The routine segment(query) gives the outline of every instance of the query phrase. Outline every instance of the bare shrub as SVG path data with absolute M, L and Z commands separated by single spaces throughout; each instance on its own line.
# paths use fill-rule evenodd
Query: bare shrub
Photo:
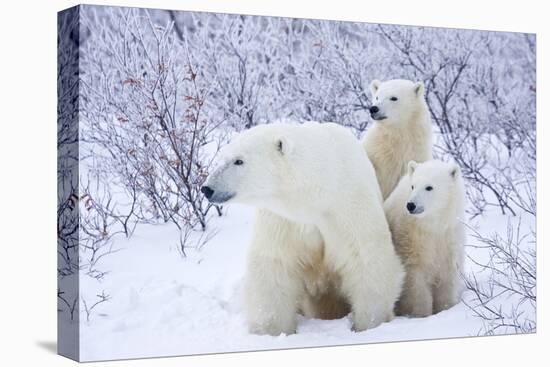
M 91 190 L 89 180 L 86 184 L 81 181 L 81 195 L 79 199 L 81 208 L 80 213 L 80 232 L 79 236 L 80 256 L 79 267 L 85 274 L 94 278 L 100 280 L 106 275 L 106 271 L 101 269 L 98 265 L 103 258 L 118 251 L 114 246 L 113 238 L 119 234 L 124 233 L 123 226 L 116 226 L 117 222 L 121 222 L 120 215 L 117 214 L 115 204 L 109 191 L 107 191 L 107 185 L 99 185 L 95 190 Z
M 153 23 L 147 13 L 134 9 L 125 9 L 111 13 L 107 23 L 88 18 L 86 24 L 98 37 L 90 40 L 87 44 L 86 62 L 88 73 L 83 75 L 83 110 L 87 125 L 85 141 L 97 145 L 94 154 L 103 156 L 98 162 L 106 172 L 117 180 L 116 184 L 121 185 L 133 199 L 134 204 L 140 207 L 139 216 L 135 210 L 133 215 L 140 219 L 170 221 L 180 229 L 186 226 L 205 230 L 207 214 L 212 207 L 200 192 L 200 188 L 207 175 L 209 166 L 224 138 L 222 133 L 214 131 L 222 122 L 213 120 L 202 112 L 209 101 L 211 84 L 187 47 L 174 36 L 172 25 L 160 26 Z M 117 23 L 118 27 L 105 26 L 109 22 Z
M 82 299 L 82 303 L 84 307 L 84 311 L 86 314 L 86 319 L 88 323 L 92 314 L 92 311 L 98 306 L 110 300 L 110 296 L 103 291 L 102 292 L 102 293 L 96 295 L 96 299 L 93 300 L 96 302 L 94 302 L 89 305 L 83 297 Z
M 480 262 L 470 257 L 470 260 L 480 268 L 479 272 L 473 272 L 464 277 L 466 287 L 469 291 L 463 301 L 483 322 L 484 328 L 481 333 L 488 335 L 510 333 L 536 332 L 536 267 L 535 234 L 532 230 L 525 234 L 520 219 L 516 225 L 508 223 L 506 237 L 495 233 L 491 236 L 484 236 L 476 230 L 472 230 L 476 244 L 471 246 L 487 250 L 490 258 L 485 262 Z
M 177 249 L 182 257 L 187 257 L 187 249 L 193 249 L 199 251 L 218 234 L 218 230 L 211 229 L 207 231 L 202 231 L 198 232 L 189 227 L 185 227 L 179 231 L 179 240 L 177 244 Z

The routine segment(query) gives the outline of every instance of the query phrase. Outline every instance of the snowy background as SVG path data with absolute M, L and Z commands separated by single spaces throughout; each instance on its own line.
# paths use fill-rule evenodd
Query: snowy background
M 80 323 L 81 360 L 128 358 L 451 337 L 528 332 L 536 331 L 535 215 L 536 211 L 535 35 L 298 19 L 82 6 L 78 18 L 71 12 L 59 17 L 59 84 L 58 165 L 59 180 L 58 237 L 59 318 L 68 325 Z M 468 201 L 468 235 L 464 301 L 449 310 L 421 319 L 400 318 L 362 333 L 351 332 L 349 318 L 328 321 L 300 319 L 297 334 L 277 337 L 248 335 L 241 311 L 240 296 L 253 211 L 242 206 L 216 207 L 208 203 L 199 190 L 218 151 L 238 131 L 279 119 L 330 121 L 342 124 L 361 137 L 371 124 L 369 82 L 395 78 L 424 81 L 436 136 L 436 157 L 458 161 L 466 178 Z M 79 277 L 79 293 L 67 286 Z M 72 122 L 79 118 L 80 130 Z

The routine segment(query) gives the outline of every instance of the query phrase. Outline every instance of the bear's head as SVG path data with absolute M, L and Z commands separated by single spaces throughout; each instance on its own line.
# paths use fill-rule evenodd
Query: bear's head
M 407 80 L 396 79 L 383 82 L 377 80 L 373 80 L 370 85 L 372 96 L 372 105 L 369 111 L 371 115 L 372 119 L 388 124 L 404 122 L 408 121 L 418 113 L 420 109 L 425 108 L 424 91 L 424 86 L 423 82 L 414 82 Z
M 436 160 L 431 160 L 423 163 L 418 163 L 412 160 L 408 164 L 408 174 L 410 186 L 410 192 L 406 204 L 406 209 L 409 214 L 419 218 L 427 216 L 439 216 L 446 211 L 452 211 L 451 206 L 458 202 L 462 202 L 462 179 L 459 166 L 455 163 L 448 163 Z
M 286 184 L 282 181 L 286 179 L 285 173 L 289 171 L 289 159 L 292 154 L 293 147 L 283 130 L 273 125 L 263 125 L 254 127 L 239 134 L 226 146 L 220 152 L 220 156 L 215 169 L 209 175 L 201 190 L 208 200 L 213 203 L 221 203 L 230 202 L 247 204 L 257 206 L 269 206 L 270 202 L 281 196 L 280 191 Z

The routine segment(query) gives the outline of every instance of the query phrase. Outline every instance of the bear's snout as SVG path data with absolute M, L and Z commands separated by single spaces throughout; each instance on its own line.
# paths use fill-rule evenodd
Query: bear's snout
M 409 213 L 410 214 L 415 215 L 419 215 L 423 213 L 424 213 L 424 207 L 420 205 L 420 206 L 413 202 L 407 202 L 406 207 Z
M 229 192 L 222 190 L 217 190 L 213 189 L 209 186 L 206 185 L 201 187 L 200 191 L 205 195 L 209 202 L 218 204 L 223 203 L 231 199 L 235 196 L 235 192 Z
M 214 190 L 212 189 L 208 186 L 202 186 L 201 188 L 201 192 L 204 194 L 207 199 L 210 199 L 214 193 Z
M 386 119 L 386 116 L 383 114 L 378 106 L 372 105 L 369 109 L 370 114 L 372 119 L 379 121 L 382 120 Z

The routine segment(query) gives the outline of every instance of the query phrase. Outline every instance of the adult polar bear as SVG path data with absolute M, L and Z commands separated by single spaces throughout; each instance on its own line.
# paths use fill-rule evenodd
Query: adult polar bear
M 425 99 L 424 92 L 425 88 L 422 82 L 414 82 L 407 80 L 395 79 L 382 82 L 376 80 L 372 81 L 370 86 L 373 99 L 373 104 L 370 109 L 371 117 L 375 120 L 374 124 L 367 132 L 363 140 L 364 147 L 375 169 L 384 200 L 388 197 L 397 185 L 402 176 L 407 172 L 407 165 L 409 161 L 423 162 L 432 159 L 432 129 L 430 115 Z
M 345 129 L 335 124 L 322 124 L 310 122 L 302 125 L 274 124 L 258 126 L 242 133 L 223 150 L 221 163 L 208 178 L 202 190 L 210 201 L 215 203 L 236 202 L 252 205 L 261 209 L 255 225 L 244 288 L 244 307 L 249 328 L 254 333 L 276 335 L 283 333 L 290 334 L 296 332 L 296 315 L 303 300 L 329 288 L 337 289 L 351 306 L 353 329 L 359 331 L 374 327 L 393 318 L 394 305 L 399 296 L 404 275 L 403 267 L 392 245 L 390 232 L 382 207 L 382 199 L 373 167 L 357 139 Z M 289 233 L 289 222 L 293 228 Z M 265 219 L 269 225 L 262 225 Z

